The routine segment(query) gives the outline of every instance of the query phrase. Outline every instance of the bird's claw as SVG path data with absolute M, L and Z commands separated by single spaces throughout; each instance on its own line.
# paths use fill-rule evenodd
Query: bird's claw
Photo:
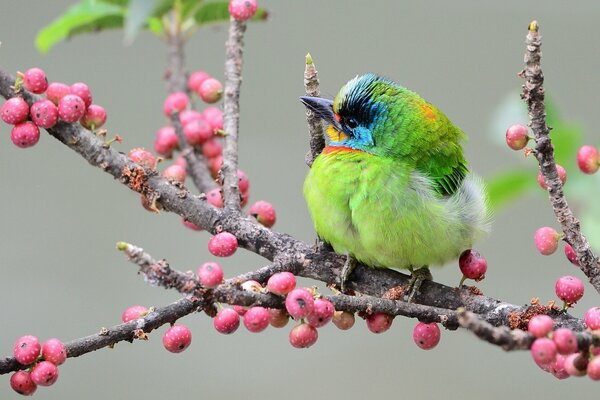
M 407 292 L 409 292 L 407 302 L 413 303 L 416 296 L 417 295 L 422 284 L 426 280 L 432 280 L 432 276 L 430 271 L 428 267 L 422 267 L 415 270 L 410 268 L 411 273 L 411 277 L 409 281 Z
M 356 267 L 357 263 L 356 259 L 352 255 L 347 255 L 346 260 L 341 272 L 340 280 L 340 284 L 341 292 L 344 293 L 346 292 L 346 283 L 349 279 L 349 277 Z

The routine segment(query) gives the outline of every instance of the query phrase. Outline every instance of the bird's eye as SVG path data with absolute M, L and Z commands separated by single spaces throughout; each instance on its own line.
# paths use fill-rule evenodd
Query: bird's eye
M 355 129 L 358 125 L 357 121 L 353 118 L 349 118 L 346 122 L 347 127 L 350 129 Z

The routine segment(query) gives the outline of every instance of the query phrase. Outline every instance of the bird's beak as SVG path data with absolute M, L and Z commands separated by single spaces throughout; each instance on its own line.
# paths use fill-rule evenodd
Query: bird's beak
M 301 96 L 300 101 L 308 108 L 316 114 L 320 118 L 321 118 L 334 127 L 337 131 L 341 132 L 342 128 L 339 123 L 333 111 L 333 101 L 328 99 L 317 97 Z

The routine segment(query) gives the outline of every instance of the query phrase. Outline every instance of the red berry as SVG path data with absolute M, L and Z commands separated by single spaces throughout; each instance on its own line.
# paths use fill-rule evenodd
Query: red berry
M 43 99 L 35 102 L 31 107 L 30 112 L 30 116 L 33 123 L 39 127 L 47 129 L 53 127 L 57 123 L 58 119 L 58 109 L 54 103 L 47 99 Z
M 191 145 L 199 145 L 205 142 L 213 136 L 213 132 L 212 128 L 209 123 L 202 119 L 197 119 L 191 121 L 184 125 L 183 129 L 187 142 Z
M 170 179 L 177 182 L 183 183 L 185 179 L 186 175 L 186 173 L 185 169 L 178 165 L 174 164 L 169 166 L 163 171 L 162 176 L 168 179 Z
M 249 193 L 247 192 L 242 192 L 241 194 L 241 198 L 240 207 L 242 208 L 246 206 L 249 200 Z
M 588 363 L 588 359 L 580 353 L 574 353 L 568 355 L 565 357 L 564 366 L 565 371 L 571 376 L 582 376 L 586 375 L 586 371 Z
M 290 272 L 285 271 L 273 274 L 267 281 L 267 287 L 269 291 L 275 294 L 281 295 L 285 295 L 290 292 L 295 288 L 296 284 L 296 279 L 294 275 Z
M 187 170 L 187 162 L 184 157 L 180 155 L 176 158 L 175 163 L 180 166 Z
M 169 117 L 175 112 L 181 112 L 185 110 L 188 106 L 189 101 L 187 95 L 183 92 L 176 92 L 169 95 L 165 100 L 163 105 L 163 109 L 165 116 Z
M 576 336 L 570 329 L 566 328 L 559 328 L 553 332 L 552 339 L 556 345 L 558 353 L 563 355 L 567 355 L 573 353 L 578 350 L 577 340 Z
M 565 366 L 565 355 L 557 354 L 555 361 L 548 366 L 549 372 L 555 377 L 560 380 L 568 378 L 571 375 L 566 371 Z
M 68 94 L 60 99 L 58 106 L 58 115 L 61 120 L 69 123 L 73 123 L 79 121 L 83 116 L 86 110 L 86 106 L 83 100 L 79 96 L 72 94 Z
M 256 333 L 260 332 L 264 330 L 268 327 L 270 315 L 266 308 L 260 307 L 252 307 L 243 315 L 243 322 L 245 327 L 251 332 Z
M 87 84 L 81 82 L 77 82 L 70 86 L 70 93 L 79 97 L 83 100 L 86 108 L 92 104 L 92 95 L 90 90 Z
M 534 240 L 537 250 L 543 255 L 549 255 L 553 254 L 556 250 L 559 242 L 561 238 L 561 235 L 557 233 L 557 231 L 550 227 L 542 227 L 537 229 L 534 235 Z
M 355 322 L 355 318 L 354 314 L 346 311 L 335 311 L 332 321 L 337 328 L 341 330 L 347 330 L 353 327 Z
M 213 321 L 214 326 L 216 330 L 220 333 L 225 334 L 231 334 L 237 330 L 240 324 L 240 317 L 238 313 L 234 310 L 230 308 L 223 308 L 218 312 Z
M 276 215 L 274 207 L 268 202 L 260 200 L 254 203 L 248 210 L 248 214 L 254 217 L 261 224 L 268 228 L 272 227 L 276 221 Z
M 280 309 L 276 309 L 268 308 L 269 316 L 269 324 L 276 328 L 281 328 L 286 326 L 289 320 L 289 315 L 286 310 Z
M 224 201 L 222 195 L 222 189 L 220 188 L 214 188 L 216 189 L 212 189 L 206 193 L 207 199 L 208 202 L 215 207 L 222 208 L 224 205 Z
M 311 325 L 307 323 L 301 323 L 292 329 L 289 334 L 289 340 L 291 345 L 295 348 L 307 348 L 315 344 L 318 338 L 318 332 L 316 328 Z
M 200 266 L 197 272 L 198 278 L 202 286 L 209 288 L 213 288 L 217 286 L 222 283 L 224 275 L 223 271 L 221 267 L 218 263 L 214 262 L 206 262 Z
M 596 172 L 599 167 L 600 155 L 598 151 L 595 147 L 588 145 L 584 145 L 578 150 L 577 155 L 577 163 L 580 170 L 584 173 L 588 174 L 592 174 Z
M 211 172 L 211 175 L 216 178 L 217 177 L 222 165 L 222 157 L 223 156 L 219 155 L 215 157 L 208 160 Z
M 394 317 L 390 315 L 379 312 L 377 312 L 368 316 L 366 320 L 368 329 L 372 332 L 377 334 L 382 333 L 386 331 L 391 327 Z
M 170 126 L 166 126 L 159 129 L 156 133 L 156 137 L 154 143 L 154 150 L 159 154 L 164 157 L 170 158 L 172 156 L 172 152 L 177 148 L 178 144 L 178 137 L 176 133 L 174 128 Z
M 19 97 L 12 97 L 5 102 L 0 109 L 0 116 L 5 123 L 15 125 L 21 122 L 25 121 L 29 113 L 29 106 L 23 98 Z
M 564 276 L 559 278 L 556 282 L 555 289 L 556 295 L 567 304 L 571 305 L 576 303 L 583 296 L 584 292 L 584 285 L 582 281 L 578 278 L 574 276 Z
M 45 73 L 42 69 L 38 68 L 30 68 L 25 72 L 23 82 L 24 87 L 29 91 L 36 94 L 40 94 L 45 92 L 48 87 L 48 82 Z
M 521 150 L 526 146 L 529 139 L 528 134 L 528 128 L 523 125 L 517 124 L 509 127 L 506 133 L 506 142 L 511 149 L 516 150 Z
M 202 228 L 189 221 L 182 217 L 182 222 L 184 226 L 192 230 L 199 231 L 203 230 Z
M 593 307 L 589 309 L 588 309 L 585 314 L 585 323 L 588 328 L 592 330 L 595 330 L 600 329 L 600 307 Z
M 123 312 L 122 317 L 122 322 L 125 323 L 141 318 L 147 315 L 148 311 L 148 310 L 145 306 L 139 305 L 134 305 L 129 307 Z
M 23 371 L 17 371 L 11 376 L 10 381 L 11 388 L 18 393 L 25 396 L 29 396 L 33 394 L 37 389 L 37 385 L 33 381 L 29 372 Z
M 485 258 L 478 252 L 472 249 L 468 249 L 463 252 L 460 256 L 459 261 L 459 267 L 465 278 L 473 279 L 474 280 L 479 281 L 485 278 L 485 274 L 487 270 L 487 262 Z
M 531 353 L 534 360 L 537 364 L 541 366 L 546 365 L 551 363 L 555 360 L 557 353 L 556 345 L 553 341 L 547 338 L 537 338 L 533 343 L 531 347 Z
M 56 105 L 58 105 L 61 99 L 65 96 L 71 93 L 69 86 L 63 83 L 58 82 L 50 83 L 46 91 L 46 97 Z
M 24 365 L 28 365 L 34 362 L 40 354 L 41 346 L 37 337 L 30 335 L 26 335 L 21 337 L 16 341 L 14 345 L 13 354 L 15 358 L 20 364 Z
M 210 104 L 216 102 L 220 100 L 223 94 L 223 87 L 220 81 L 214 78 L 208 78 L 200 84 L 198 88 L 197 93 L 203 101 Z
M 12 128 L 10 137 L 12 142 L 18 147 L 22 148 L 26 148 L 30 147 L 34 145 L 39 141 L 40 135 L 39 129 L 33 122 L 27 121 L 16 125 Z
M 238 305 L 233 305 L 233 309 L 238 315 L 243 317 L 248 310 L 246 307 Z
M 156 160 L 153 154 L 143 148 L 135 148 L 130 150 L 128 154 L 128 158 L 133 161 L 141 165 L 142 167 L 150 169 L 156 169 Z
M 179 353 L 183 351 L 188 348 L 191 343 L 192 337 L 191 332 L 187 326 L 183 325 L 173 325 L 164 333 L 163 338 L 163 344 L 165 348 L 170 352 L 175 353 Z
M 590 379 L 595 380 L 600 380 L 600 356 L 594 356 L 589 362 L 587 366 L 587 374 Z
M 107 117 L 105 109 L 101 105 L 92 104 L 88 106 L 80 122 L 85 128 L 92 130 L 102 127 L 105 124 Z
M 45 341 L 43 345 L 41 350 L 42 356 L 45 361 L 49 361 L 57 366 L 63 364 L 67 358 L 67 354 L 66 349 L 64 345 L 60 340 L 56 338 L 52 338 Z
M 314 300 L 311 292 L 310 292 L 305 288 L 297 288 L 288 293 L 285 302 L 285 306 L 287 311 L 291 317 L 298 320 L 306 317 L 313 311 L 314 307 Z
M 210 76 L 207 72 L 199 70 L 194 72 L 189 75 L 187 83 L 187 86 L 190 91 L 195 91 L 197 92 L 199 87 L 202 83 L 204 81 L 209 78 L 210 78 Z
M 32 368 L 31 374 L 31 378 L 37 385 L 42 386 L 51 386 L 57 381 L 58 377 L 58 369 L 56 365 L 51 362 L 47 361 L 41 361 Z
M 180 121 L 183 127 L 184 126 L 193 120 L 203 119 L 203 114 L 195 110 L 189 109 L 186 110 L 182 111 L 179 116 L 180 116 Z
M 230 15 L 235 19 L 239 21 L 245 21 L 251 18 L 255 13 L 257 9 L 257 4 L 256 0 L 230 0 L 228 8 Z
M 316 328 L 324 326 L 331 321 L 335 313 L 335 309 L 333 305 L 329 300 L 323 298 L 319 298 L 314 301 L 314 306 L 313 310 L 307 317 L 307 322 Z
M 420 348 L 425 350 L 429 350 L 436 347 L 440 340 L 441 334 L 439 327 L 436 323 L 431 323 L 427 324 L 420 321 L 415 327 L 413 331 L 413 339 L 416 345 Z
M 534 336 L 538 338 L 546 337 L 552 329 L 554 322 L 552 318 L 548 315 L 540 314 L 541 315 L 536 315 L 532 317 L 529 321 L 528 326 L 528 332 Z
M 243 170 L 238 169 L 237 171 L 237 175 L 239 179 L 239 184 L 238 182 L 240 192 L 244 193 L 248 192 L 250 183 L 249 180 L 248 176 L 246 174 Z
M 223 114 L 221 110 L 217 107 L 213 106 L 208 106 L 202 113 L 205 120 L 210 124 L 213 129 L 213 133 L 216 130 L 223 130 Z
M 557 164 L 556 163 L 556 167 L 558 175 L 560 180 L 563 185 L 565 184 L 567 179 L 567 175 L 566 171 L 561 165 Z M 537 176 L 537 180 L 539 185 L 542 189 L 547 190 L 547 186 L 544 180 L 544 178 L 540 171 L 539 171 Z
M 565 255 L 570 262 L 574 265 L 579 266 L 579 262 L 578 262 L 576 253 L 575 252 L 570 244 L 566 243 L 564 249 Z
M 212 138 L 205 142 L 202 146 L 202 152 L 205 157 L 210 159 L 221 155 L 222 153 L 222 146 L 216 138 Z
M 228 257 L 234 254 L 237 249 L 238 245 L 237 238 L 232 234 L 228 232 L 222 232 L 215 235 L 210 239 L 209 243 L 208 248 L 211 254 L 218 257 Z

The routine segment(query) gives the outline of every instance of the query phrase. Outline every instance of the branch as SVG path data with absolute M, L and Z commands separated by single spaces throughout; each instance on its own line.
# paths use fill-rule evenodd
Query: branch
M 587 239 L 581 234 L 580 223 L 569 207 L 563 191 L 562 184 L 557 173 L 553 147 L 549 136 L 550 130 L 546 123 L 546 117 L 544 100 L 545 94 L 543 86 L 544 78 L 541 67 L 541 36 L 538 31 L 539 27 L 536 20 L 529 24 L 526 40 L 525 69 L 518 74 L 525 79 L 521 96 L 527 104 L 530 121 L 529 125 L 533 131 L 536 143 L 535 154 L 548 189 L 549 197 L 557 220 L 565 234 L 565 238 L 575 251 L 581 269 L 595 289 L 600 293 L 600 268 L 599 259 L 594 253 Z
M 323 133 L 323 124 L 322 119 L 315 115 L 315 113 L 307 107 L 306 110 L 306 117 L 309 129 L 309 143 L 310 149 L 305 158 L 307 164 L 310 168 L 315 159 L 322 151 L 325 146 L 325 139 Z M 306 94 L 312 97 L 320 97 L 318 74 L 312 58 L 309 52 L 306 56 L 306 62 L 304 74 L 304 83 Z

